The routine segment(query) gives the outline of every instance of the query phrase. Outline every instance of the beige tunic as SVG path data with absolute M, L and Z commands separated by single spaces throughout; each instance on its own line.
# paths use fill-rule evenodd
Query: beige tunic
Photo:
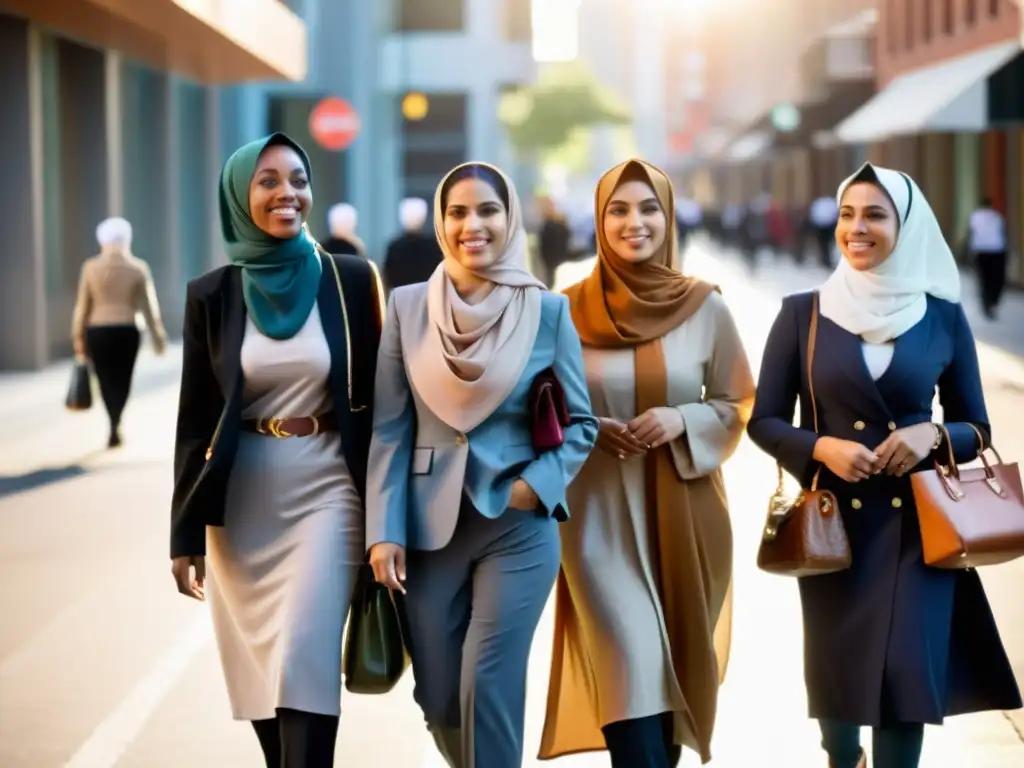
M 671 550 L 671 545 L 652 541 L 645 496 L 644 460 L 620 460 L 596 448 L 567 491 L 571 519 L 561 526 L 567 636 L 556 641 L 548 713 L 540 758 L 605 748 L 600 728 L 609 723 L 672 711 L 680 713 L 687 708 L 674 670 L 663 608 L 656 588 L 653 560 L 656 549 Z M 684 482 L 711 476 L 713 492 L 723 491 L 719 470 L 738 445 L 752 409 L 755 386 L 739 336 L 722 296 L 714 292 L 691 318 L 663 338 L 670 402 L 679 409 L 685 424 L 684 434 L 670 445 L 676 470 Z M 599 349 L 584 346 L 584 360 L 594 414 L 627 422 L 636 416 L 634 349 Z M 696 748 L 684 718 L 676 716 L 676 742 Z M 727 649 L 730 602 L 727 598 L 719 628 Z M 723 535 L 730 536 L 725 518 Z
M 82 264 L 78 292 L 72 322 L 72 339 L 84 344 L 85 328 L 92 326 L 135 325 L 137 313 L 142 313 L 157 351 L 162 351 L 167 341 L 150 269 L 145 262 L 129 254 L 108 252 L 87 260 Z
M 340 450 L 340 435 L 337 431 L 304 438 L 279 439 L 242 431 L 228 487 L 224 526 L 207 528 L 209 575 L 207 590 L 215 632 L 234 718 L 247 720 L 272 719 L 278 707 L 328 715 L 339 715 L 343 629 L 356 577 L 363 559 L 364 509 Z M 262 335 L 248 318 L 241 356 L 245 382 L 243 419 L 312 416 L 329 411 L 333 403 L 328 386 L 331 356 L 316 304 L 303 328 L 293 338 L 277 341 Z

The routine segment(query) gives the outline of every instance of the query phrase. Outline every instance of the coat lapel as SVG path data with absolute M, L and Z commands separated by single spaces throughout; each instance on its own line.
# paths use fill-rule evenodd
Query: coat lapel
M 346 421 L 350 409 L 348 386 L 348 341 L 344 316 L 333 270 L 324 255 L 323 260 L 320 286 L 318 294 L 318 305 L 324 334 L 331 352 L 331 388 L 340 425 Z
M 868 371 L 864 356 L 861 338 L 842 328 L 827 318 L 821 317 L 817 348 L 830 357 L 832 363 L 852 385 L 852 389 L 844 393 L 844 397 L 851 397 L 851 406 L 866 418 L 873 418 L 885 422 L 891 421 L 892 417 L 889 409 L 881 395 L 877 384 Z
M 225 401 L 229 401 L 239 386 L 241 373 L 241 352 L 247 315 L 242 290 L 240 269 L 229 269 L 227 289 L 224 293 L 221 321 L 221 333 L 222 347 L 220 356 L 221 380 Z

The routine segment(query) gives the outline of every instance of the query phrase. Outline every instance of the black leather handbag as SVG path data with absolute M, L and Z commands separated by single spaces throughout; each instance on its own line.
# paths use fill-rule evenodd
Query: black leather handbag
M 400 679 L 409 663 L 409 657 L 404 642 L 397 601 L 401 596 L 393 596 L 391 590 L 375 581 L 371 568 L 367 565 L 361 568 L 350 609 L 347 634 L 343 655 L 343 674 L 347 691 L 358 694 L 382 694 L 390 692 Z
M 71 380 L 65 403 L 66 408 L 71 411 L 82 411 L 89 410 L 92 406 L 93 401 L 92 390 L 92 379 L 89 363 L 80 361 L 75 363 L 72 373 Z

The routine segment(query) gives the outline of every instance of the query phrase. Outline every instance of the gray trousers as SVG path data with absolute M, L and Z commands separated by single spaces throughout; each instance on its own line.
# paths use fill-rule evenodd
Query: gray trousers
M 451 543 L 439 551 L 408 551 L 405 606 L 415 687 L 414 694 L 439 749 L 452 768 L 522 768 L 528 656 L 532 641 L 560 565 L 560 541 L 556 521 L 541 514 L 510 509 L 497 519 L 488 519 L 464 503 Z

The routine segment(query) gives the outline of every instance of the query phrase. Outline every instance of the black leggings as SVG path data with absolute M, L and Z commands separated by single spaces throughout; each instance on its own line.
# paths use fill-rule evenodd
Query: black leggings
M 86 339 L 87 353 L 98 381 L 101 393 L 110 421 L 112 434 L 117 430 L 130 392 L 133 374 L 140 343 L 140 333 L 135 325 L 111 325 L 107 326 L 91 326 L 86 329 Z
M 251 722 L 255 730 L 265 757 L 267 768 L 332 768 L 334 763 L 335 747 L 339 723 L 338 716 L 317 714 L 288 709 L 278 709 L 276 718 Z
M 682 747 L 673 743 L 673 713 L 668 712 L 658 715 L 610 723 L 602 729 L 611 759 L 612 768 L 676 768 L 681 758 Z

